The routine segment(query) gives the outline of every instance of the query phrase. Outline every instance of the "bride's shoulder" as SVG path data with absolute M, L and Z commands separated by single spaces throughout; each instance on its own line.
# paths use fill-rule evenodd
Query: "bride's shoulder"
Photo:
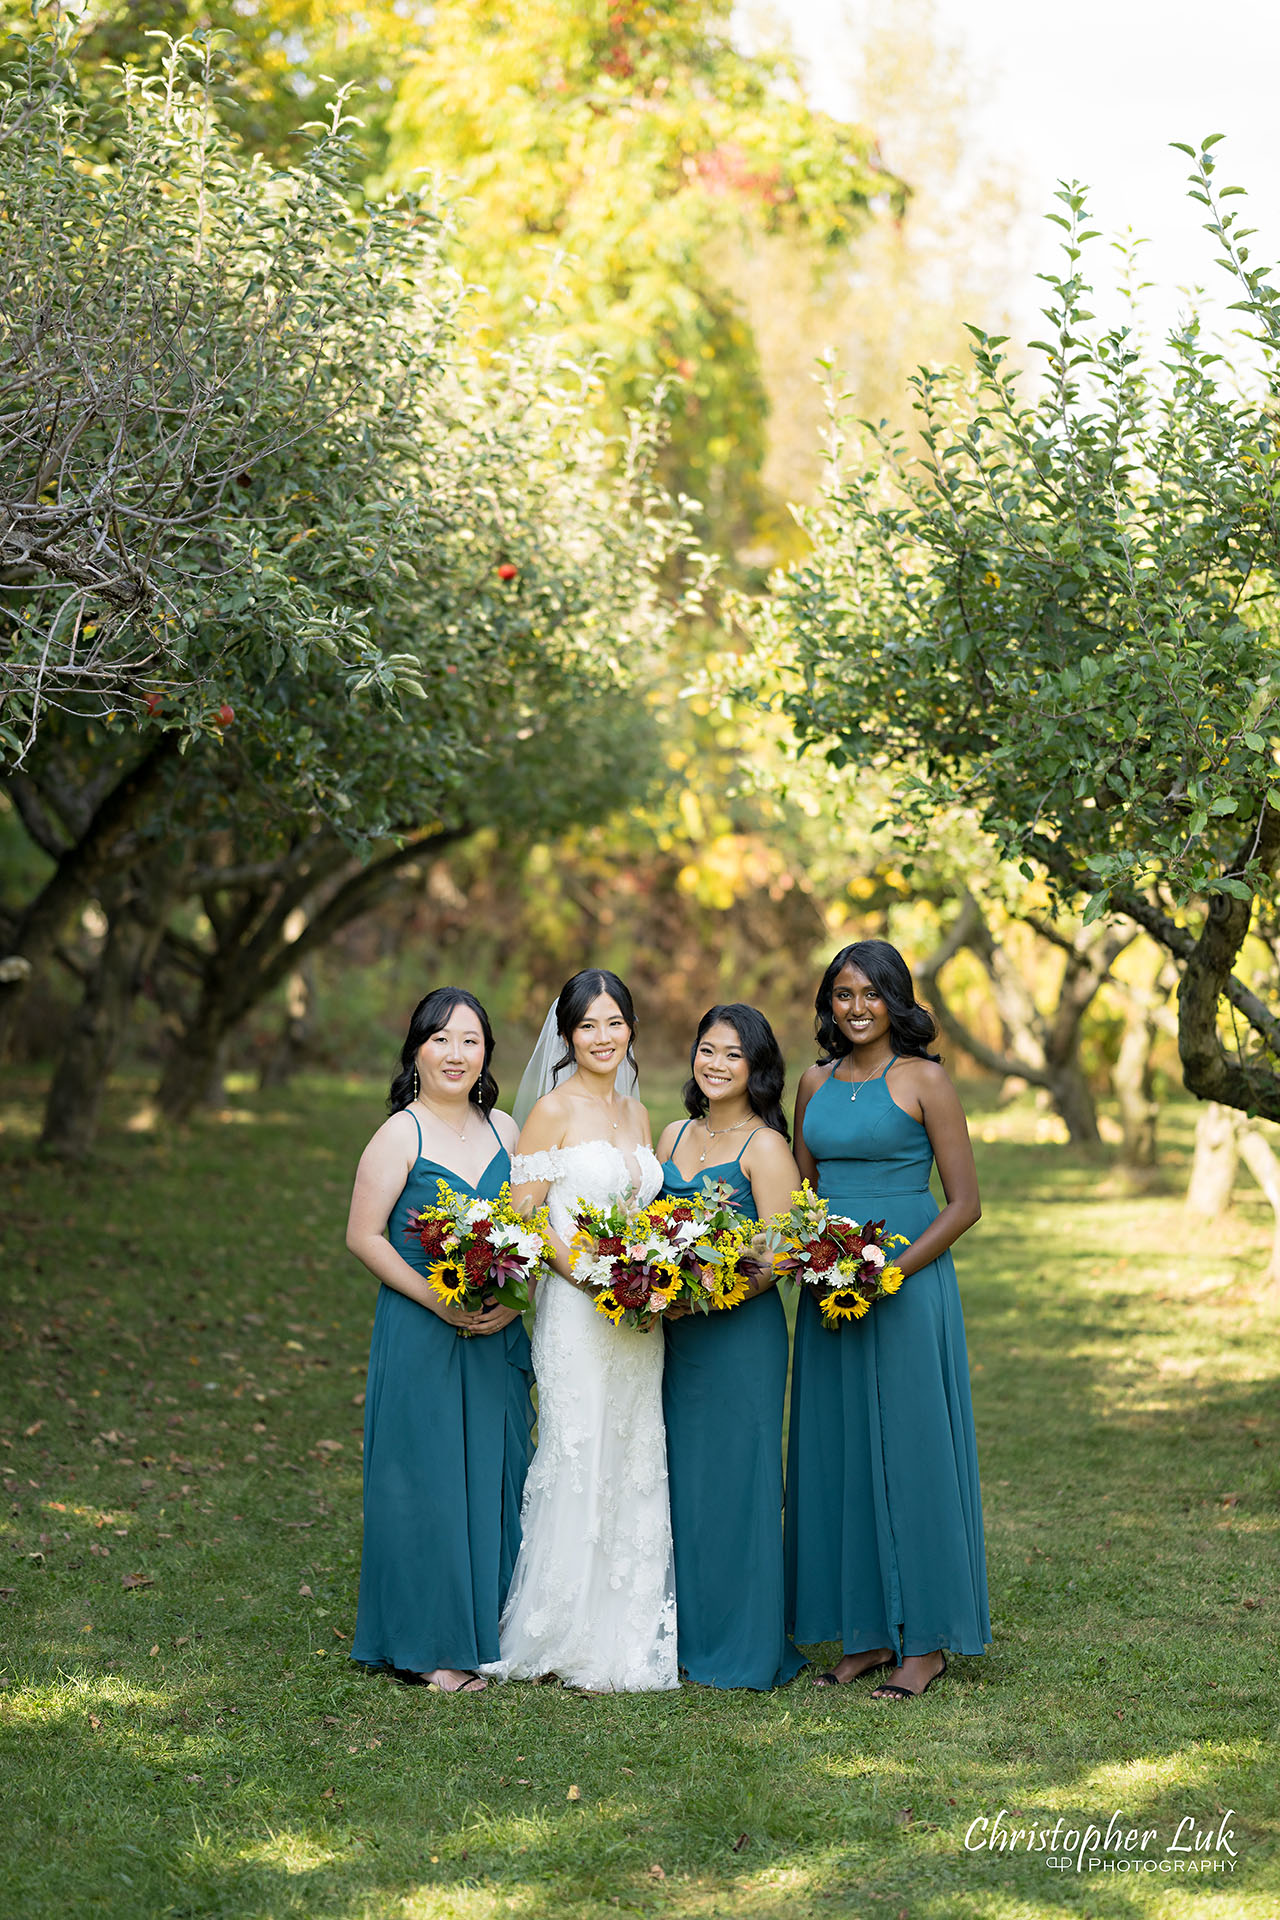
M 525 1120 L 520 1136 L 521 1144 L 541 1148 L 548 1148 L 561 1144 L 568 1129 L 570 1110 L 566 1096 L 562 1089 L 555 1089 L 542 1096 L 533 1106 Z

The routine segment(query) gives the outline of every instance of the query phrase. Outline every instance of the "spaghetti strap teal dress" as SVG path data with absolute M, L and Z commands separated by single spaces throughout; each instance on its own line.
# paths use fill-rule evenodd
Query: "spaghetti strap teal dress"
M 690 1315 L 666 1325 L 663 1388 L 677 1608 L 678 1662 L 690 1681 L 723 1688 L 767 1690 L 790 1680 L 805 1663 L 785 1634 L 782 1544 L 782 1425 L 788 1357 L 788 1334 L 782 1302 L 774 1288 L 723 1312 Z M 752 1221 L 759 1217 L 739 1159 L 700 1170 L 687 1181 L 671 1158 L 663 1166 L 665 1196 L 689 1197 L 708 1179 L 733 1184 L 733 1207 Z
M 990 1637 L 982 1514 L 964 1327 L 952 1255 L 948 1250 L 858 1320 L 828 1331 L 808 1290 L 802 1290 L 797 1313 L 789 1435 L 786 1514 L 787 1623 L 800 1644 L 840 1641 L 845 1654 L 892 1646 L 902 1657 L 943 1649 L 981 1655 Z M 849 1083 L 828 1075 L 808 1101 L 803 1136 L 818 1168 L 819 1191 L 835 1212 L 861 1220 L 886 1218 L 888 1231 L 914 1239 L 939 1212 L 928 1186 L 933 1157 L 926 1128 L 894 1103 L 885 1078 L 859 1083 L 856 1101 Z
M 431 1310 L 383 1284 L 376 1304 L 365 1405 L 364 1531 L 357 1618 L 351 1658 L 369 1667 L 427 1673 L 442 1667 L 467 1671 L 499 1658 L 498 1622 L 519 1547 L 521 1495 L 531 1451 L 532 1418 L 530 1341 L 519 1319 L 494 1335 L 464 1337 Z M 422 1154 L 419 1128 L 419 1154 L 387 1223 L 391 1242 L 417 1272 L 425 1272 L 425 1255 L 408 1224 L 411 1213 L 436 1203 L 441 1178 L 455 1191 L 494 1198 L 509 1177 L 510 1161 L 495 1132 L 495 1153 L 475 1187 Z

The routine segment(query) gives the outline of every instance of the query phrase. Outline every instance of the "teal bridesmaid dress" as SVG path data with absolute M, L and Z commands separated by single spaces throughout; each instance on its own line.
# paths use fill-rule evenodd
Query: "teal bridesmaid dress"
M 438 1315 L 385 1284 L 378 1293 L 371 1346 L 365 1410 L 364 1532 L 357 1618 L 351 1658 L 370 1667 L 429 1672 L 439 1668 L 469 1670 L 499 1658 L 498 1622 L 519 1547 L 521 1494 L 532 1448 L 531 1356 L 527 1333 L 519 1320 L 495 1335 L 463 1337 Z M 437 1202 L 440 1178 L 456 1191 L 492 1199 L 509 1177 L 510 1159 L 501 1142 L 475 1187 L 424 1156 L 420 1152 L 388 1220 L 390 1241 L 416 1271 L 425 1272 L 425 1255 L 408 1222 L 412 1212 Z
M 788 1335 L 782 1302 L 774 1288 L 723 1312 L 691 1315 L 666 1325 L 663 1387 L 676 1593 L 679 1666 L 691 1681 L 723 1688 L 769 1689 L 790 1680 L 805 1663 L 785 1634 L 782 1541 L 782 1425 L 788 1358 Z M 685 1180 L 672 1158 L 663 1163 L 664 1196 L 689 1197 L 708 1179 L 732 1184 L 734 1209 L 753 1221 L 759 1217 L 739 1159 L 700 1170 L 693 1180 Z
M 981 1655 L 990 1637 L 981 1502 L 964 1329 L 952 1255 L 949 1251 L 905 1279 L 898 1293 L 835 1332 L 825 1327 L 809 1291 L 802 1290 L 797 1315 L 791 1401 L 786 1508 L 787 1622 L 800 1644 L 839 1641 L 847 1654 L 891 1646 L 902 1657 L 943 1649 Z M 818 1167 L 819 1191 L 836 1212 L 861 1220 L 886 1218 L 888 1231 L 915 1239 L 939 1212 L 928 1186 L 933 1156 L 926 1128 L 895 1103 L 884 1078 L 860 1083 L 855 1101 L 850 1083 L 828 1076 L 812 1094 L 803 1121 L 804 1140 Z

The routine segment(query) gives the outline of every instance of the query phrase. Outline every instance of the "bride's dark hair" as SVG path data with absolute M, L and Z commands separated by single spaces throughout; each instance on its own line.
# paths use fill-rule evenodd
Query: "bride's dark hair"
M 834 1022 L 833 989 L 836 977 L 850 963 L 861 971 L 883 1000 L 889 1015 L 891 1044 L 897 1054 L 938 1061 L 941 1057 L 928 1048 L 937 1037 L 938 1029 L 931 1012 L 916 1000 L 911 974 L 900 952 L 888 942 L 870 938 L 847 945 L 836 954 L 825 971 L 815 998 L 816 1017 L 815 1030 L 824 1065 L 850 1054 L 851 1043 Z
M 427 993 L 414 1010 L 401 1051 L 400 1066 L 391 1083 L 387 1106 L 391 1115 L 405 1109 L 416 1095 L 418 1078 L 416 1060 L 419 1048 L 434 1034 L 446 1026 L 455 1007 L 463 1004 L 477 1016 L 484 1043 L 483 1065 L 479 1078 L 470 1090 L 469 1098 L 487 1118 L 498 1099 L 499 1087 L 490 1070 L 494 1046 L 494 1037 L 486 1011 L 476 997 L 466 990 L 453 987 L 440 987 Z
M 790 1134 L 781 1103 L 785 1080 L 785 1061 L 770 1023 L 760 1011 L 742 1002 L 712 1006 L 700 1020 L 690 1053 L 691 1076 L 683 1088 L 684 1107 L 692 1118 L 705 1118 L 710 1103 L 694 1077 L 698 1047 L 707 1031 L 716 1024 L 725 1023 L 736 1032 L 748 1065 L 747 1099 L 764 1126 L 779 1132 L 789 1143 Z
M 551 1083 L 553 1087 L 560 1074 L 575 1064 L 572 1035 L 594 1000 L 603 994 L 612 998 L 623 1016 L 629 1032 L 626 1060 L 638 1072 L 633 1049 L 637 1023 L 633 1000 L 625 983 L 611 971 L 603 969 L 586 969 L 574 975 L 562 988 L 555 1006 L 556 1027 L 566 1050 L 552 1068 Z

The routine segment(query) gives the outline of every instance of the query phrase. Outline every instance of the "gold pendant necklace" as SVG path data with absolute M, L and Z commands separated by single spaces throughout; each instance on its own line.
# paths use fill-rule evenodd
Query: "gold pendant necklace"
M 750 1124 L 754 1116 L 749 1116 L 742 1121 L 721 1129 L 712 1129 L 704 1116 L 700 1122 L 706 1135 L 711 1139 L 737 1131 Z M 705 1163 L 706 1153 L 705 1147 L 699 1157 L 700 1163 Z

